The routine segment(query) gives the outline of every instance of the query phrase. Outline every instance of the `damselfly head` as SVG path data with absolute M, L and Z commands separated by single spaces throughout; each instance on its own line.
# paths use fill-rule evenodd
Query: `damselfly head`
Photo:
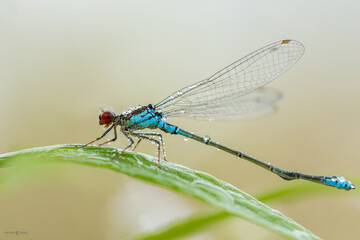
M 103 113 L 99 115 L 99 123 L 100 125 L 104 125 L 105 123 L 105 127 L 108 127 L 112 122 L 113 124 L 113 122 L 115 118 L 115 113 L 108 111 L 103 111 L 105 112 L 101 112 Z

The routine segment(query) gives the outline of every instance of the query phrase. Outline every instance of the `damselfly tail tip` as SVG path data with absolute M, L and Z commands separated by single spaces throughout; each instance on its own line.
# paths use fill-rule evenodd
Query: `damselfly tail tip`
M 340 177 L 335 176 L 331 177 L 325 177 L 325 185 L 331 186 L 335 187 L 339 189 L 343 189 L 348 191 L 354 189 L 355 189 L 355 185 L 348 181 L 343 177 Z
M 355 185 L 351 183 L 351 182 L 344 179 L 345 178 L 340 178 L 342 183 L 344 183 L 340 186 L 339 187 L 344 189 L 348 191 L 353 190 L 351 189 L 355 189 Z

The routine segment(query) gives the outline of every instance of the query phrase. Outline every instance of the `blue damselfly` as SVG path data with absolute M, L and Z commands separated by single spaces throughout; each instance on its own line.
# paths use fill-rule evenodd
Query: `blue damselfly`
M 353 184 L 342 177 L 332 177 L 312 175 L 284 170 L 259 160 L 242 152 L 225 146 L 213 141 L 208 136 L 202 137 L 164 121 L 170 117 L 182 116 L 202 120 L 231 120 L 246 119 L 268 114 L 274 111 L 276 102 L 280 99 L 281 95 L 278 91 L 261 88 L 285 72 L 298 61 L 304 52 L 304 47 L 300 42 L 293 40 L 282 40 L 264 47 L 231 64 L 208 78 L 175 92 L 157 104 L 150 104 L 146 106 L 138 106 L 130 108 L 118 115 L 110 111 L 104 111 L 99 116 L 99 124 L 104 125 L 108 129 L 99 137 L 81 147 L 85 147 L 101 139 L 114 129 L 114 138 L 98 145 L 102 145 L 117 140 L 117 125 L 121 132 L 131 142 L 118 154 L 120 155 L 136 143 L 131 137 L 136 137 L 138 141 L 134 148 L 135 149 L 141 140 L 145 139 L 157 144 L 158 150 L 158 165 L 160 169 L 160 156 L 162 151 L 166 161 L 166 157 L 163 145 L 163 139 L 161 133 L 151 132 L 137 132 L 143 129 L 159 129 L 167 133 L 181 135 L 214 147 L 256 164 L 272 172 L 286 180 L 302 179 L 347 190 L 356 188 Z M 159 136 L 159 140 L 153 138 Z

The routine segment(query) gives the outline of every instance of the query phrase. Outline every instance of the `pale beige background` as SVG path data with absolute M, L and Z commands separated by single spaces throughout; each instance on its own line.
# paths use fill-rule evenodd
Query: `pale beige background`
M 337 174 L 355 178 L 359 176 L 360 108 L 360 74 L 359 70 L 360 38 L 360 1 L 79 1 L 4 1 L 0 5 L 0 153 L 32 147 L 64 143 L 85 143 L 104 131 L 97 125 L 99 106 L 112 106 L 117 113 L 132 105 L 156 103 L 177 89 L 203 79 L 230 63 L 259 48 L 278 40 L 290 38 L 301 41 L 307 47 L 304 56 L 292 69 L 270 85 L 283 91 L 284 97 L 276 114 L 258 120 L 238 122 L 203 122 L 184 119 L 171 119 L 170 121 L 202 135 L 209 134 L 214 139 L 284 168 L 316 174 Z M 15 239 L 121 239 L 143 231 L 156 228 L 174 219 L 188 216 L 195 212 L 208 209 L 205 204 L 181 195 L 143 183 L 110 171 L 66 164 L 53 166 L 56 173 L 37 178 L 38 171 L 30 180 L 3 194 L 0 198 L 0 239 L 9 239 L 4 231 L 28 231 Z M 258 193 L 268 187 L 291 184 L 255 166 L 227 154 L 190 140 L 185 142 L 182 137 L 165 135 L 168 159 L 195 169 L 207 172 L 251 194 Z M 285 203 L 271 203 L 271 207 L 277 209 L 325 239 L 355 239 L 359 234 L 359 191 L 336 193 L 316 196 Z M 231 219 L 202 232 L 191 239 L 279 239 L 279 236 L 238 219 Z M 155 151 L 153 144 L 143 143 L 137 150 L 153 155 Z M 123 147 L 126 142 L 122 137 L 114 146 Z M 0 179 L 9 170 L 1 169 Z

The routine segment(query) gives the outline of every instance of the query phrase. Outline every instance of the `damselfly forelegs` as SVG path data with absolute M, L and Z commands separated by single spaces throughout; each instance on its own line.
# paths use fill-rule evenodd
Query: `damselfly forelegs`
M 158 159 L 158 167 L 160 168 L 161 151 L 162 151 L 164 160 L 167 161 L 163 138 L 162 134 L 154 132 L 143 132 L 139 133 L 133 132 L 127 132 L 123 130 L 121 130 L 122 134 L 129 140 L 129 144 L 120 152 L 115 156 L 118 157 L 122 154 L 128 149 L 132 147 L 134 144 L 132 151 L 134 151 L 142 140 L 143 139 L 147 140 L 157 145 Z M 101 146 L 117 140 L 117 135 L 116 126 L 113 125 L 108 129 L 99 137 L 82 146 L 78 147 L 79 148 L 83 148 L 100 140 L 104 137 L 113 129 L 114 129 L 114 138 L 113 138 L 102 143 L 98 144 L 98 146 Z M 138 140 L 136 144 L 134 146 L 135 141 L 130 137 L 133 136 L 139 139 Z M 151 137 L 157 137 L 161 140 L 157 140 Z

